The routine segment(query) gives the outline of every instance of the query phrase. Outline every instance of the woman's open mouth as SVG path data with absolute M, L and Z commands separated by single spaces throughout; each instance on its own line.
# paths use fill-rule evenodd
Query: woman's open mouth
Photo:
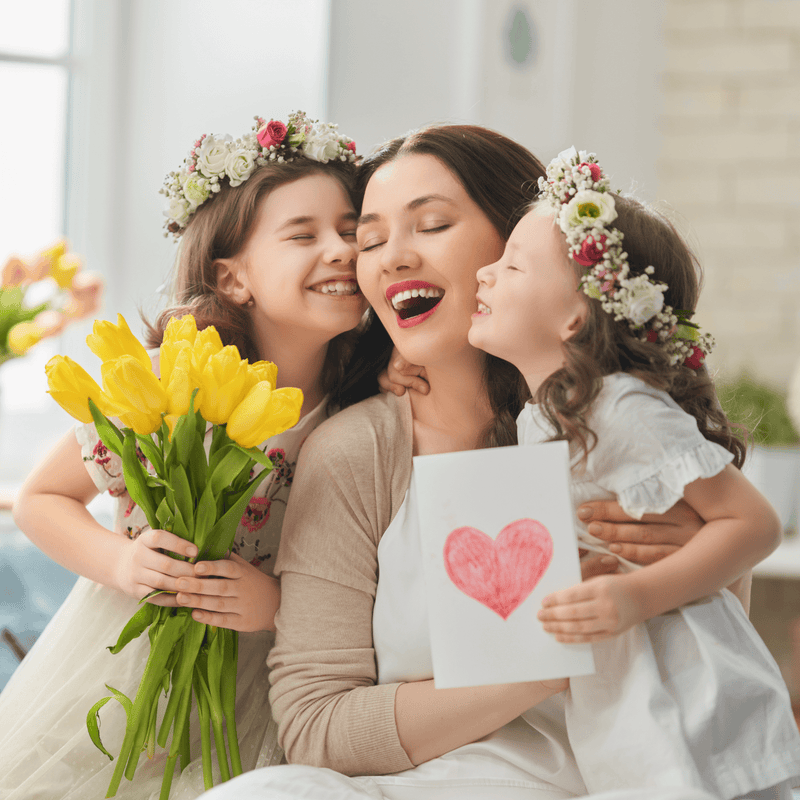
M 410 280 L 394 284 L 387 289 L 386 296 L 391 303 L 396 313 L 399 326 L 405 328 L 419 324 L 427 319 L 434 313 L 445 293 L 443 289 L 429 283 L 417 280 Z

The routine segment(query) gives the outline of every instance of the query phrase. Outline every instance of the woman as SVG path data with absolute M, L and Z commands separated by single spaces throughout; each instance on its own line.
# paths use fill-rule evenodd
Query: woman
M 375 397 L 343 411 L 308 438 L 301 455 L 277 565 L 281 575 L 282 601 L 276 620 L 279 640 L 270 657 L 273 706 L 289 762 L 314 766 L 291 766 L 253 772 L 206 794 L 212 800 L 228 797 L 469 798 L 568 798 L 586 794 L 563 731 L 562 680 L 435 691 L 433 682 L 411 476 L 413 455 L 455 451 L 515 442 L 514 421 L 526 397 L 517 372 L 469 346 L 467 337 L 475 302 L 477 269 L 498 259 L 518 210 L 530 199 L 543 168 L 529 152 L 501 135 L 473 126 L 435 127 L 395 141 L 367 159 L 359 177 L 364 196 L 359 228 L 358 283 L 402 357 L 426 368 L 430 393 Z M 703 793 L 681 792 L 662 797 L 704 797 Z

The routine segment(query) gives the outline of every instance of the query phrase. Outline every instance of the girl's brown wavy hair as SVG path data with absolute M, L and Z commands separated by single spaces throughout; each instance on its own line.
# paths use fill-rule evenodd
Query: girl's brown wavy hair
M 142 314 L 148 347 L 157 348 L 161 343 L 170 318 L 193 314 L 199 330 L 213 324 L 224 344 L 237 346 L 241 356 L 253 362 L 270 355 L 257 352 L 250 317 L 245 308 L 233 302 L 217 285 L 217 263 L 219 259 L 233 258 L 243 250 L 254 229 L 261 201 L 274 189 L 307 176 L 318 174 L 330 175 L 339 181 L 352 203 L 355 164 L 333 161 L 325 164 L 302 158 L 288 163 L 268 164 L 257 168 L 243 184 L 234 188 L 224 181 L 218 193 L 200 207 L 191 218 L 182 235 L 174 269 L 171 302 L 151 324 Z M 335 392 L 337 383 L 341 381 L 357 335 L 356 330 L 337 335 L 330 343 L 323 368 L 322 387 L 325 393 Z
M 713 383 L 704 365 L 695 370 L 681 364 L 672 366 L 663 345 L 640 340 L 630 329 L 626 321 L 615 321 L 612 315 L 604 311 L 599 301 L 587 298 L 588 316 L 582 328 L 563 345 L 565 364 L 542 383 L 534 397 L 557 432 L 554 438 L 575 441 L 587 456 L 597 441 L 587 422 L 587 416 L 602 387 L 602 377 L 619 372 L 630 373 L 652 386 L 668 393 L 682 409 L 696 420 L 700 431 L 706 439 L 719 444 L 733 454 L 735 467 L 741 468 L 744 462 L 746 445 L 721 409 Z M 613 225 L 622 232 L 632 277 L 641 274 L 651 264 L 655 270 L 652 279 L 667 285 L 664 303 L 678 310 L 695 311 L 699 294 L 702 272 L 699 262 L 670 221 L 654 209 L 629 196 L 613 194 L 618 215 Z M 533 213 L 550 213 L 543 201 L 534 205 Z M 586 269 L 569 259 L 579 277 Z
M 406 155 L 421 154 L 434 156 L 458 179 L 470 197 L 479 207 L 505 241 L 538 192 L 538 178 L 545 175 L 545 169 L 539 160 L 523 146 L 496 131 L 475 125 L 444 124 L 427 127 L 387 142 L 368 155 L 358 168 L 356 190 L 358 209 L 369 180 L 380 167 Z M 516 418 L 530 395 L 524 380 L 516 368 L 504 360 L 488 355 L 486 361 L 484 381 L 495 418 L 482 436 L 482 447 L 517 444 Z M 393 347 L 391 339 L 377 316 L 370 310 L 368 317 L 368 329 L 359 341 L 339 402 L 343 407 L 377 392 L 377 376 L 388 363 Z

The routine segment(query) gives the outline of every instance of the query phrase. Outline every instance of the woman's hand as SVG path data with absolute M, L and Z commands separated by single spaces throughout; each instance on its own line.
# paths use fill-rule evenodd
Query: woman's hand
M 174 534 L 163 530 L 148 529 L 133 540 L 126 540 L 115 570 L 115 583 L 120 590 L 138 600 L 155 590 L 159 590 L 173 593 L 177 591 L 177 579 L 194 575 L 194 565 L 171 557 L 165 553 L 170 552 L 191 558 L 197 555 L 197 547 Z M 156 605 L 171 606 L 177 605 L 174 594 L 159 594 L 148 600 Z
M 278 607 L 280 595 L 278 581 L 252 565 L 236 554 L 231 554 L 230 558 L 214 561 L 202 561 L 195 564 L 192 577 L 182 577 L 177 582 L 177 605 L 195 608 L 192 617 L 198 622 L 243 632 L 252 632 L 262 630 L 274 630 L 274 617 Z
M 578 510 L 578 517 L 587 524 L 589 533 L 609 543 L 609 549 L 618 555 L 637 564 L 644 565 L 656 562 L 676 551 L 690 540 L 704 524 L 704 520 L 684 501 L 680 501 L 662 515 L 645 514 L 641 521 L 628 517 L 616 501 L 593 501 L 581 505 Z
M 542 608 L 537 615 L 547 633 L 554 634 L 556 640 L 565 643 L 582 643 L 599 641 L 621 633 L 646 619 L 637 594 L 623 575 L 597 576 L 572 587 L 552 593 L 543 599 Z
M 381 392 L 385 393 L 392 392 L 400 397 L 407 389 L 412 389 L 422 394 L 427 394 L 430 389 L 427 379 L 425 368 L 411 364 L 407 361 L 394 349 L 389 363 L 386 370 L 379 375 L 378 380 Z

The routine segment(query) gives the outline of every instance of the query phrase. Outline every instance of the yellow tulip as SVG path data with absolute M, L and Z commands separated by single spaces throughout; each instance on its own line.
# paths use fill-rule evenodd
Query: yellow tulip
M 226 428 L 228 436 L 243 447 L 249 448 L 257 446 L 273 436 L 295 425 L 299 419 L 303 398 L 301 390 L 294 388 L 284 388 L 273 390 L 268 381 L 262 381 L 252 388 L 247 395 L 231 414 Z
M 249 366 L 249 371 L 253 385 L 258 382 L 264 381 L 268 381 L 274 390 L 276 387 L 277 373 L 278 369 L 274 363 L 267 361 L 258 361 Z
M 49 389 L 49 393 L 58 404 L 72 416 L 84 423 L 92 422 L 92 418 L 88 405 L 88 398 L 92 399 L 105 416 L 115 416 L 119 409 L 94 380 L 81 366 L 68 357 L 57 355 L 50 359 L 45 366 Z
M 44 337 L 45 333 L 44 329 L 33 322 L 20 322 L 9 329 L 7 337 L 7 342 L 9 350 L 16 355 L 20 356 L 24 354 Z
M 93 327 L 93 333 L 87 336 L 86 340 L 89 347 L 103 362 L 111 361 L 125 355 L 129 355 L 138 361 L 147 369 L 151 369 L 151 360 L 143 346 L 133 334 L 123 316 L 119 313 L 117 324 L 102 320 L 95 320 Z
M 193 344 L 192 359 L 192 365 L 197 374 L 201 374 L 206 363 L 210 357 L 220 352 L 223 348 L 223 344 L 217 331 L 213 326 L 209 326 L 198 332 Z
M 51 277 L 55 280 L 59 287 L 63 289 L 69 289 L 75 276 L 81 268 L 81 260 L 76 254 L 65 254 L 54 260 L 50 272 Z
M 191 393 L 198 383 L 193 377 L 191 369 L 191 355 L 188 343 L 184 342 L 179 342 L 174 345 L 166 345 L 167 349 L 183 344 L 184 346 L 168 359 L 167 369 L 165 374 L 164 354 L 165 346 L 161 347 L 161 384 L 167 394 L 167 415 L 176 417 L 188 412 L 191 398 Z M 172 427 L 168 418 L 168 423 L 171 432 Z
M 197 334 L 197 329 L 194 317 L 190 313 L 178 318 L 173 316 L 169 321 L 164 333 L 163 344 L 172 344 L 181 341 L 185 341 L 190 344 L 194 344 Z
M 234 346 L 226 346 L 208 359 L 200 376 L 200 391 L 198 392 L 196 406 L 206 421 L 216 424 L 223 424 L 227 423 L 232 411 L 242 401 L 249 387 L 247 361 L 240 358 L 238 349 Z
M 123 424 L 140 434 L 151 434 L 160 427 L 163 413 L 167 411 L 167 396 L 160 382 L 149 365 L 145 367 L 136 357 L 127 354 L 102 364 L 101 371 L 104 388 L 113 401 L 122 408 L 117 415 Z
M 37 255 L 37 257 L 46 259 L 51 262 L 63 256 L 67 253 L 67 244 L 66 240 L 59 240 L 50 247 L 42 250 Z

